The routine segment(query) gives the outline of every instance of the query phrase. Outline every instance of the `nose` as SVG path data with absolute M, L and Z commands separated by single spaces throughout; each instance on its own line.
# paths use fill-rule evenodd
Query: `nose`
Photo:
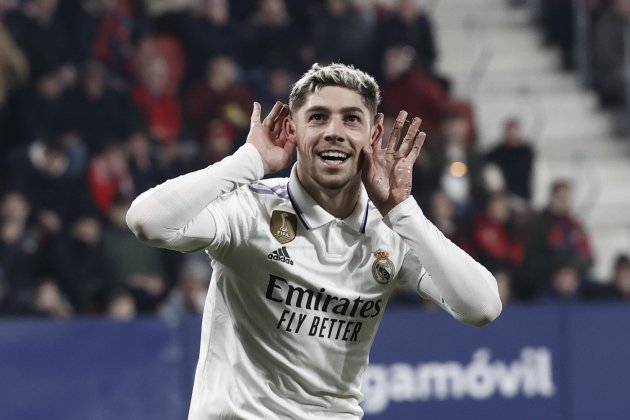
M 324 133 L 324 139 L 327 141 L 336 142 L 340 142 L 344 141 L 344 127 L 343 120 L 338 117 L 331 117 L 326 127 Z

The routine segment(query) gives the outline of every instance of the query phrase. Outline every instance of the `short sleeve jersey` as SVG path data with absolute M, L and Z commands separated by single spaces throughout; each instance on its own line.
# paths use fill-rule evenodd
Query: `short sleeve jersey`
M 188 420 L 231 419 L 355 419 L 361 417 L 361 375 L 367 366 L 369 351 L 389 297 L 397 284 L 405 283 L 417 289 L 424 269 L 399 236 L 383 223 L 381 215 L 362 190 L 358 204 L 350 216 L 341 221 L 328 213 L 311 198 L 298 181 L 295 166 L 290 177 L 267 179 L 243 186 L 222 196 L 207 207 L 215 221 L 216 233 L 214 241 L 206 250 L 211 258 L 214 270 L 204 310 L 200 353 Z

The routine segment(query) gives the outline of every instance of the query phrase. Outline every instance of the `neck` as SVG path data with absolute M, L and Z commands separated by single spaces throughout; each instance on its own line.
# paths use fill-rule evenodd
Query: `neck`
M 310 196 L 326 211 L 339 219 L 343 219 L 349 216 L 356 206 L 359 200 L 360 194 L 361 179 L 359 174 L 347 184 L 340 188 L 333 189 L 324 187 L 316 182 L 311 178 L 303 174 L 298 164 L 297 173 L 298 179 Z

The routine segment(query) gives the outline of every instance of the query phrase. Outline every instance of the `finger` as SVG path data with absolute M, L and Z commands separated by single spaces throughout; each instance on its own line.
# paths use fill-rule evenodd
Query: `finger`
M 270 128 L 271 128 L 274 122 L 280 113 L 281 113 L 283 106 L 282 102 L 278 101 L 274 104 L 274 105 L 269 113 L 262 123 L 265 127 Z
M 412 147 L 415 143 L 414 141 L 418 133 L 421 122 L 421 118 L 415 117 L 412 122 L 408 129 L 404 139 L 398 148 L 397 152 L 394 156 L 397 158 L 401 158 L 405 157 L 409 154 L 412 149 Z
M 395 153 L 401 134 L 407 115 L 407 111 L 401 110 L 398 115 L 394 124 L 394 126 L 388 140 L 387 148 L 386 152 L 388 155 L 392 155 Z
M 408 157 L 415 163 L 419 155 L 423 145 L 426 139 L 426 133 L 424 132 L 420 132 L 416 137 L 414 144 L 410 152 L 409 153 Z
M 261 122 L 261 107 L 260 103 L 254 101 L 253 105 L 253 109 L 250 122 L 252 126 L 253 125 Z

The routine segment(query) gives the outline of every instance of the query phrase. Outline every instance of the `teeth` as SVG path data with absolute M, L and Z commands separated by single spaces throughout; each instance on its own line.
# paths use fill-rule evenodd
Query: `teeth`
M 320 153 L 320 156 L 325 158 L 329 158 L 346 159 L 348 156 L 348 154 L 342 152 L 332 151 L 327 151 Z

